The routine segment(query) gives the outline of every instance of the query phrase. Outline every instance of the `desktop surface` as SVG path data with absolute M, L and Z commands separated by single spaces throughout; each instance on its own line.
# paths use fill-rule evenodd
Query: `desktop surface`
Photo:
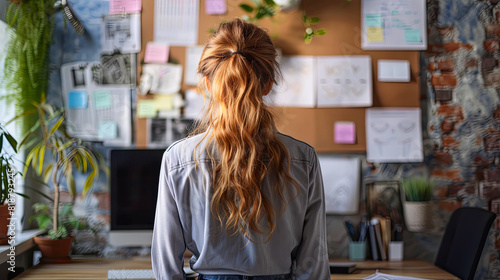
M 52 280 L 65 279 L 107 279 L 108 270 L 125 269 L 151 269 L 151 262 L 149 257 L 136 257 L 129 259 L 77 258 L 73 258 L 73 262 L 66 264 L 40 264 L 28 270 L 14 279 L 22 279 Z M 416 277 L 428 279 L 453 280 L 458 280 L 459 278 L 425 261 L 419 260 L 406 260 L 402 261 L 360 261 L 354 262 L 357 266 L 355 271 L 349 274 L 331 274 L 331 279 L 362 279 L 375 273 L 377 269 L 382 273 L 394 275 Z M 335 259 L 334 261 L 346 262 L 349 260 L 339 260 Z

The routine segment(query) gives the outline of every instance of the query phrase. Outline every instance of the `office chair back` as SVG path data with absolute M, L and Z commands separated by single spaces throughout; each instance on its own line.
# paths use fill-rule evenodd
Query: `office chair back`
M 479 208 L 464 207 L 456 210 L 452 213 L 439 248 L 435 263 L 435 265 L 464 280 L 469 279 L 473 279 L 477 268 L 478 263 L 482 253 L 485 242 L 492 224 L 496 217 L 495 213 Z

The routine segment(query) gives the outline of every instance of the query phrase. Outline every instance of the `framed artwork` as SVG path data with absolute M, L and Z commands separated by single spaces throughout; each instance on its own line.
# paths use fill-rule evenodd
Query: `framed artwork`
M 374 182 L 367 184 L 367 209 L 369 217 L 373 216 L 390 217 L 393 225 L 396 224 L 404 225 L 400 183 L 397 181 L 381 181 L 377 182 Z

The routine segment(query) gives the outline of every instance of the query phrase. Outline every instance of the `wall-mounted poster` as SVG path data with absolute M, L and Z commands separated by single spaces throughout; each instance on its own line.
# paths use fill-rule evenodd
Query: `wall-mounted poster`
M 326 214 L 354 214 L 358 212 L 359 204 L 360 165 L 360 161 L 359 158 L 349 158 L 337 157 L 326 155 L 319 155 L 318 158 L 321 166 L 325 193 Z
M 371 162 L 419 162 L 423 161 L 423 152 L 421 128 L 421 115 L 420 108 L 371 108 L 366 110 L 366 124 L 367 160 Z
M 317 58 L 317 107 L 370 107 L 372 104 L 372 83 L 371 60 L 370 56 L 322 56 Z
M 427 25 L 426 21 L 427 13 L 425 0 L 362 0 L 361 14 L 362 28 L 362 48 L 366 50 L 425 50 L 427 47 Z

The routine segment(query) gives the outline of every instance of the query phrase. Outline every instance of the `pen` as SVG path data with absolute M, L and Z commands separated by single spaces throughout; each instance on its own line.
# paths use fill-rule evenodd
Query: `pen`
M 345 226 L 348 234 L 350 237 L 352 241 L 356 241 L 355 240 L 354 228 L 352 224 L 348 218 L 345 218 L 344 221 Z
M 368 227 L 366 221 L 366 217 L 363 217 L 363 218 L 360 224 L 360 236 L 359 241 L 364 241 L 366 237 L 366 233 L 368 229 Z

